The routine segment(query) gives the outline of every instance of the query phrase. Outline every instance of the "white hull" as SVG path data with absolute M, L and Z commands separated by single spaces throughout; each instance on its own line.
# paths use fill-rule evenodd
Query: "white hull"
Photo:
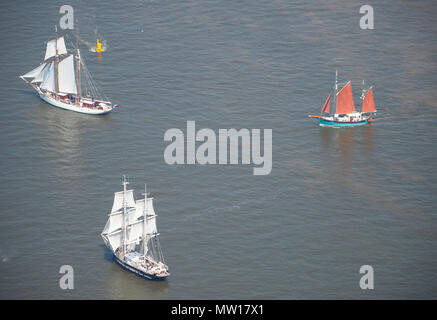
M 80 113 L 96 115 L 103 115 L 108 113 L 112 111 L 112 107 L 108 107 L 101 110 L 94 108 L 82 107 L 77 105 L 64 102 L 60 101 L 48 96 L 41 92 L 37 92 L 42 100 L 56 107 L 58 107 L 67 110 L 74 111 Z

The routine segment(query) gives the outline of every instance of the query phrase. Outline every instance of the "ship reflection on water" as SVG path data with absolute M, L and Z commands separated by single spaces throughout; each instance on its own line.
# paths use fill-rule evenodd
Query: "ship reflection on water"
M 366 126 L 354 128 L 330 128 L 320 127 L 320 138 L 323 154 L 329 158 L 333 157 L 342 159 L 340 169 L 344 171 L 350 169 L 351 167 L 354 156 L 359 157 L 363 160 L 365 160 L 369 163 L 374 160 L 374 143 L 375 129 L 373 125 L 366 125 Z M 327 161 L 330 163 L 334 160 L 332 159 Z

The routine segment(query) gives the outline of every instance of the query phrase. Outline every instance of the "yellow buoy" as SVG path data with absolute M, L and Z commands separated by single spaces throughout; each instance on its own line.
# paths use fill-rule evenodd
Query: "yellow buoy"
M 99 40 L 98 38 L 97 41 L 96 52 L 103 52 L 102 45 L 102 44 Z

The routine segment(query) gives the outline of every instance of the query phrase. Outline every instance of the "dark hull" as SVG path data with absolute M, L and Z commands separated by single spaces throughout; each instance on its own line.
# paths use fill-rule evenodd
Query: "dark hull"
M 149 274 L 135 268 L 129 265 L 122 261 L 115 255 L 114 256 L 116 262 L 124 268 L 134 273 L 143 278 L 145 278 L 152 281 L 164 281 L 168 279 L 168 276 L 163 277 L 159 277 L 153 274 Z

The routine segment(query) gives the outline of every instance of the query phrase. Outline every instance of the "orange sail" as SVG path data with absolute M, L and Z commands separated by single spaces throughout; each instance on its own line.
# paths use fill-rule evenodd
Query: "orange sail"
M 332 93 L 333 92 L 331 92 L 325 102 L 322 108 L 321 113 L 330 113 L 330 104 Z
M 354 104 L 352 91 L 351 82 L 349 81 L 337 94 L 337 106 L 336 113 L 341 114 L 345 114 L 353 112 L 355 112 L 355 108 Z
M 373 91 L 371 87 L 367 92 L 363 100 L 362 107 L 362 112 L 365 113 L 371 113 L 376 112 L 375 104 L 373 96 Z

